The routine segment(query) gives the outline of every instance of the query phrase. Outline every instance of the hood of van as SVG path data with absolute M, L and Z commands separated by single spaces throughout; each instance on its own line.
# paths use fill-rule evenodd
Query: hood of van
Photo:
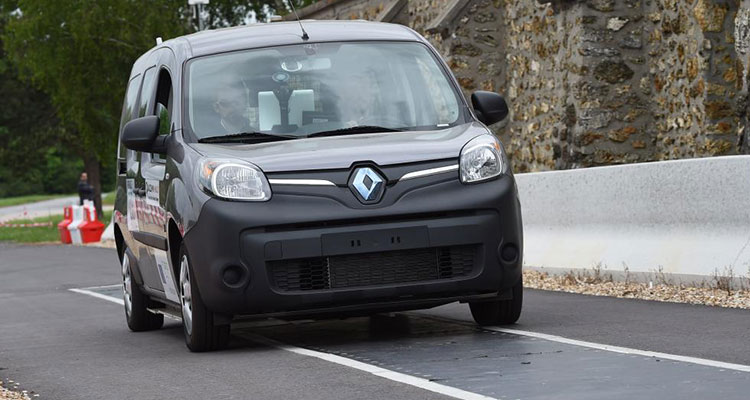
M 403 132 L 364 134 L 281 141 L 258 144 L 207 144 L 195 143 L 189 144 L 203 155 L 209 157 L 241 159 L 257 165 L 265 172 L 279 172 L 349 168 L 354 162 L 369 161 L 382 166 L 405 163 L 454 158 L 458 158 L 462 147 L 472 138 L 487 133 L 487 129 L 479 123 L 468 123 L 462 125 L 435 131 Z

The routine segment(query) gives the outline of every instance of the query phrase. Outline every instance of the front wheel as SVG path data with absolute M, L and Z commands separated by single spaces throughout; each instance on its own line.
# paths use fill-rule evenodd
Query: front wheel
M 472 315 L 476 323 L 483 326 L 501 325 L 514 324 L 519 318 L 522 310 L 523 294 L 523 282 L 521 278 L 518 283 L 512 287 L 512 299 L 477 302 L 470 302 L 469 304 Z
M 183 328 L 187 347 L 194 352 L 199 352 L 217 350 L 226 347 L 229 341 L 230 324 L 214 325 L 214 313 L 207 309 L 204 304 L 194 278 L 193 270 L 184 243 L 180 250 L 180 294 Z

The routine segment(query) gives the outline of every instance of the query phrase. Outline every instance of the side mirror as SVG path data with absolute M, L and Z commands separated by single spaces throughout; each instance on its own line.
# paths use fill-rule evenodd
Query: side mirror
M 121 140 L 128 149 L 141 152 L 156 153 L 166 153 L 166 137 L 160 137 L 159 132 L 160 120 L 158 116 L 146 116 L 132 120 L 124 125 Z
M 479 120 L 488 126 L 506 119 L 509 112 L 507 104 L 503 97 L 497 93 L 485 91 L 477 91 L 472 94 L 471 99 L 474 110 Z

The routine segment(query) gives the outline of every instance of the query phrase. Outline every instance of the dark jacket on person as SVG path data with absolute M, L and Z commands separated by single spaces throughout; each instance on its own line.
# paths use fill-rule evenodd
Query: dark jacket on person
M 79 181 L 78 183 L 79 205 L 83 205 L 83 200 L 89 200 L 93 201 L 94 193 L 93 186 L 89 184 L 85 181 Z

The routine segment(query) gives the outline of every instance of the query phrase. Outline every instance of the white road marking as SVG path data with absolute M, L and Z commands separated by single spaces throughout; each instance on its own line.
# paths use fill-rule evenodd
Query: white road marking
M 496 400 L 495 398 L 436 383 L 426 379 L 413 376 L 390 370 L 337 355 L 289 345 L 258 335 L 246 333 L 240 333 L 238 335 L 250 340 L 300 355 L 317 358 L 322 360 L 363 371 L 382 378 L 416 387 L 436 393 L 463 400 Z
M 112 288 L 120 285 L 110 285 L 108 286 L 103 286 L 99 287 L 82 289 L 72 288 L 67 290 L 77 293 L 87 295 L 104 300 L 124 306 L 124 300 L 121 298 L 114 297 L 102 294 L 89 290 L 87 289 L 106 288 Z
M 379 377 L 398 382 L 461 400 L 498 400 L 494 398 L 444 385 L 425 379 L 397 372 L 333 354 L 322 352 L 285 344 L 262 336 L 243 332 L 235 335 L 269 346 L 297 354 L 316 358 L 369 373 Z M 86 289 L 68 289 L 73 292 L 90 296 L 117 304 L 124 305 L 123 299 L 102 294 Z M 120 285 L 110 285 L 97 288 L 113 288 Z
M 104 289 L 108 289 L 121 288 L 122 286 L 121 282 L 120 284 L 103 285 L 99 286 L 95 286 L 83 288 L 80 289 L 82 290 L 87 290 Z
M 693 357 L 630 348 L 584 341 L 548 334 L 536 332 L 490 326 L 482 327 L 470 322 L 439 316 L 434 316 L 421 313 L 407 313 L 410 315 L 422 318 L 462 325 L 493 332 L 512 334 L 520 336 L 524 336 L 532 338 L 531 340 L 539 339 L 594 349 L 636 356 L 641 356 L 695 364 L 744 372 L 750 372 L 750 365 L 737 364 Z
M 494 398 L 433 382 L 427 379 L 412 376 L 330 353 L 322 352 L 285 344 L 263 336 L 243 332 L 238 335 L 247 339 L 263 344 L 297 354 L 316 358 L 369 373 L 373 375 L 458 399 L 465 400 L 497 400 Z M 623 354 L 668 360 L 744 372 L 750 372 L 750 366 L 666 353 L 649 351 L 584 341 L 548 334 L 514 329 L 495 327 L 482 327 L 482 329 L 492 332 L 504 333 L 556 342 L 565 344 Z M 123 300 L 84 289 L 68 289 L 74 292 L 87 295 L 123 305 Z M 421 314 L 411 314 L 424 318 L 465 325 L 477 326 L 467 322 L 443 317 L 438 317 Z M 99 288 L 112 288 L 120 285 L 110 285 Z
M 630 348 L 596 343 L 572 339 L 554 335 L 528 331 L 496 327 L 484 327 L 481 329 L 541 339 L 561 343 L 618 353 L 648 357 L 690 363 L 700 365 L 746 372 L 750 372 L 750 366 L 693 357 Z

